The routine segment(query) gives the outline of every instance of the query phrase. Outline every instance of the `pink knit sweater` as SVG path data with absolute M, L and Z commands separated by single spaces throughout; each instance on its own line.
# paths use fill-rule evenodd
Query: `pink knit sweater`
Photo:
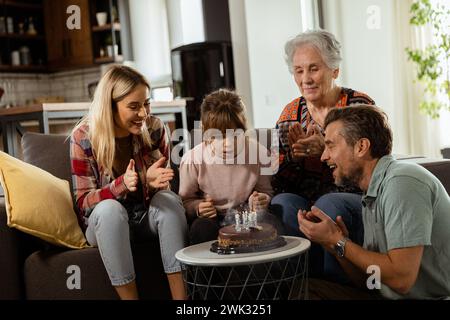
M 180 185 L 179 194 L 183 200 L 187 215 L 194 218 L 199 204 L 208 194 L 213 200 L 214 205 L 218 211 L 225 211 L 242 203 L 247 202 L 253 191 L 264 193 L 272 198 L 273 192 L 271 185 L 271 175 L 266 175 L 262 174 L 260 169 L 270 167 L 270 164 L 264 165 L 258 160 L 251 160 L 256 158 L 249 157 L 249 152 L 254 152 L 259 148 L 259 154 L 267 154 L 268 150 L 253 140 L 249 140 L 241 154 L 236 157 L 233 164 L 225 163 L 224 159 L 217 155 L 215 155 L 211 145 L 204 142 L 198 145 L 183 156 L 180 166 Z M 243 164 L 238 163 L 242 163 L 241 159 L 245 159 Z

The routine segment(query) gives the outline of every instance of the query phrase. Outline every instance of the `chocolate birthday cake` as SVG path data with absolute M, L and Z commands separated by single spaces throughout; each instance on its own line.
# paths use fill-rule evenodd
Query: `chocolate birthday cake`
M 280 247 L 286 244 L 284 238 L 278 236 L 277 230 L 271 225 L 266 223 L 256 223 L 256 213 L 252 216 L 250 213 L 249 219 L 245 218 L 242 223 L 240 216 L 236 216 L 236 224 L 229 225 L 221 228 L 219 231 L 218 240 L 211 245 L 211 251 L 221 254 L 242 253 L 256 252 L 268 250 Z
M 222 247 L 249 246 L 254 246 L 264 244 L 273 241 L 278 237 L 277 232 L 275 228 L 269 224 L 264 223 L 260 223 L 257 227 L 251 227 L 247 230 L 236 231 L 235 224 L 223 227 L 219 231 L 218 241 L 218 245 Z

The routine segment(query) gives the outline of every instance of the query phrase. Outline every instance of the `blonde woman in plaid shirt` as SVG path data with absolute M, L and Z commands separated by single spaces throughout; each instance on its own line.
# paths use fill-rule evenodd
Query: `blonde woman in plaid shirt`
M 130 238 L 140 235 L 155 235 L 159 237 L 162 259 L 173 299 L 185 299 L 186 295 L 181 272 L 181 266 L 175 257 L 175 252 L 186 245 L 187 227 L 184 209 L 180 198 L 170 190 L 170 182 L 175 176 L 169 164 L 170 141 L 163 122 L 159 119 L 150 115 L 150 103 L 148 97 L 150 86 L 143 76 L 131 68 L 123 66 L 113 66 L 104 75 L 98 85 L 89 113 L 73 130 L 71 136 L 71 161 L 74 192 L 81 225 L 90 244 L 98 247 L 111 282 L 121 299 L 138 299 Z

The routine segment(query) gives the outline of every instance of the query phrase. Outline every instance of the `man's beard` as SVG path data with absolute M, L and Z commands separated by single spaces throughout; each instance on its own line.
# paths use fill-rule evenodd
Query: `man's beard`
M 363 168 L 360 166 L 356 167 L 350 168 L 350 172 L 346 175 L 342 175 L 340 181 L 336 181 L 336 184 L 343 187 L 355 187 L 359 188 L 359 183 L 361 180 L 363 173 Z

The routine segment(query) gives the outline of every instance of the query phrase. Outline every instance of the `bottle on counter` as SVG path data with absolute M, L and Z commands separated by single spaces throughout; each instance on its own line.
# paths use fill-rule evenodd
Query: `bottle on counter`
M 0 16 L 0 34 L 5 33 L 6 33 L 5 17 L 4 16 Z
M 11 52 L 11 64 L 14 66 L 19 66 L 20 64 L 20 54 L 18 50 L 15 50 Z
M 11 34 L 12 33 L 14 33 L 14 27 L 13 18 L 11 17 L 7 17 L 6 20 L 6 24 L 7 32 Z
M 31 57 L 29 48 L 27 46 L 23 46 L 19 49 L 20 53 L 20 59 L 21 65 L 30 65 L 31 63 Z
M 20 34 L 24 34 L 24 24 L 25 23 L 21 22 L 19 23 L 18 24 L 18 33 Z
M 27 33 L 30 35 L 36 35 L 37 33 L 37 32 L 34 25 L 33 18 L 34 17 L 29 17 L 28 24 L 28 28 Z

